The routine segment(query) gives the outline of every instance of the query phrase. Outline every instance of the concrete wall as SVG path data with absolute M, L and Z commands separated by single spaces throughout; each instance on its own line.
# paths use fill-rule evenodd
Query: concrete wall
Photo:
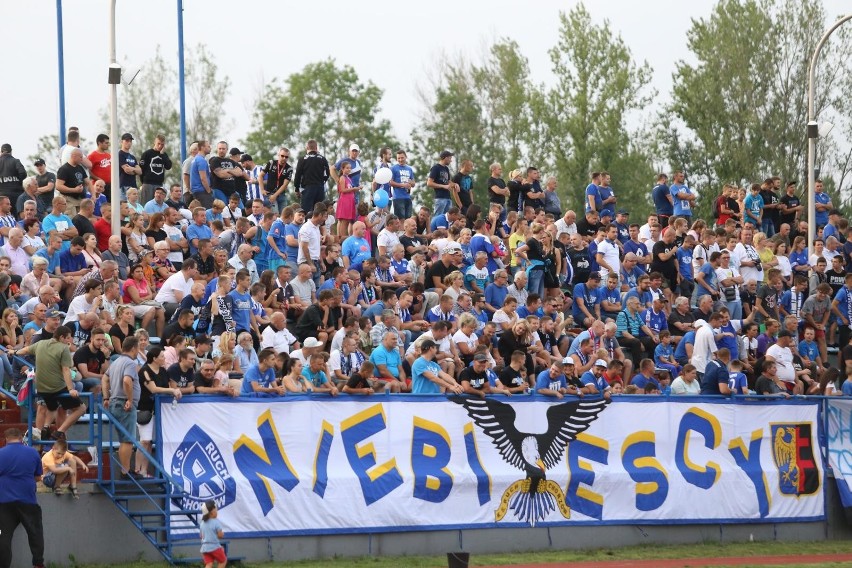
M 476 554 L 518 551 L 607 548 L 644 544 L 670 544 L 747 541 L 752 537 L 757 541 L 814 541 L 852 538 L 852 528 L 840 503 L 834 480 L 827 477 L 827 518 L 826 522 L 767 524 L 651 526 L 605 526 L 447 531 L 427 531 L 406 533 L 236 539 L 230 541 L 230 554 L 258 562 L 321 558 L 335 556 L 369 556 L 432 555 L 463 550 Z M 46 562 L 62 566 L 78 563 L 112 564 L 143 559 L 157 561 L 163 558 L 102 493 L 82 493 L 80 501 L 74 501 L 67 495 L 59 497 L 49 494 L 40 494 L 46 538 Z M 30 556 L 24 530 L 19 527 L 13 542 L 13 567 L 29 566 Z M 195 547 L 186 549 L 186 556 L 198 556 Z

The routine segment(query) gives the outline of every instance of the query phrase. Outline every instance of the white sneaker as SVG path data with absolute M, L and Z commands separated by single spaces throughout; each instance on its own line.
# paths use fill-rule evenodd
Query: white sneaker
M 90 467 L 97 467 L 99 464 L 99 454 L 96 446 L 88 446 L 87 448 L 88 452 L 92 458 L 90 462 L 87 465 Z

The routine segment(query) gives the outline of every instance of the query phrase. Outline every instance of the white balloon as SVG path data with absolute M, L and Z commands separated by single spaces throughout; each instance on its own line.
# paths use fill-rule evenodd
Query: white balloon
M 381 168 L 376 171 L 374 178 L 374 182 L 381 185 L 387 184 L 392 178 L 392 171 L 388 168 Z

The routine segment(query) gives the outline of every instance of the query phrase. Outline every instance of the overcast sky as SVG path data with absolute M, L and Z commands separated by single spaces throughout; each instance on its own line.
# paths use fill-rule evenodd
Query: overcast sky
M 398 137 L 407 140 L 415 121 L 415 86 L 443 52 L 461 52 L 473 57 L 480 56 L 494 39 L 507 36 L 517 41 L 530 62 L 533 80 L 547 82 L 551 71 L 547 50 L 555 44 L 559 12 L 575 5 L 575 1 L 437 0 L 394 3 L 363 0 L 356 4 L 336 0 L 319 2 L 184 0 L 185 46 L 206 43 L 222 72 L 231 76 L 232 88 L 224 107 L 231 130 L 220 135 L 234 145 L 251 127 L 251 110 L 264 82 L 300 71 L 306 63 L 331 57 L 355 68 L 362 80 L 371 80 L 384 90 L 383 113 L 391 121 Z M 3 1 L 0 34 L 6 48 L 4 81 L 0 81 L 0 142 L 9 142 L 20 159 L 34 152 L 40 135 L 58 133 L 59 125 L 55 2 L 51 0 Z M 639 60 L 647 60 L 654 70 L 654 84 L 663 99 L 669 96 L 675 62 L 688 57 L 685 34 L 693 18 L 707 18 L 715 2 L 711 0 L 598 0 L 585 3 L 596 23 L 608 19 Z M 99 110 L 109 106 L 107 85 L 109 0 L 64 0 L 66 124 L 79 126 L 84 137 L 92 141 L 102 129 Z M 137 68 L 150 58 L 159 43 L 165 56 L 177 59 L 176 0 L 117 1 L 118 61 Z M 830 19 L 849 9 L 848 0 L 823 0 Z

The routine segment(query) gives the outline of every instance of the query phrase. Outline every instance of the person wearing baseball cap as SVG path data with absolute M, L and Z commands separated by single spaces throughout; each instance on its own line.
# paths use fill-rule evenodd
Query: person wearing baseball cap
M 474 355 L 472 364 L 461 371 L 459 378 L 460 382 L 465 394 L 478 396 L 484 399 L 487 394 L 494 394 L 499 393 L 511 396 L 509 389 L 503 386 L 496 386 L 492 388 L 487 375 L 488 363 L 488 356 L 484 353 L 478 353 Z
M 361 151 L 359 145 L 353 142 L 349 147 L 349 152 L 348 156 L 342 158 L 330 166 L 329 172 L 336 185 L 338 183 L 343 164 L 350 163 L 350 170 L 349 177 L 353 187 L 360 187 L 360 177 L 362 173 L 362 164 L 359 158 Z
M 463 258 L 461 247 L 458 243 L 451 242 L 447 244 L 441 252 L 441 258 L 434 262 L 427 268 L 425 278 L 425 286 L 428 288 L 434 288 L 442 294 L 448 287 L 444 282 L 444 278 L 452 272 L 458 270 L 462 264 Z
M 451 180 L 449 165 L 455 153 L 445 150 L 440 153 L 438 163 L 432 166 L 427 179 L 427 187 L 433 189 L 434 193 L 434 204 L 433 217 L 445 214 L 452 207 L 451 192 L 459 190 L 459 186 Z
M 581 376 L 580 380 L 584 386 L 584 389 L 591 394 L 596 394 L 601 393 L 608 398 L 610 395 L 610 386 L 603 376 L 603 372 L 607 369 L 608 363 L 603 359 L 597 359 L 592 367 Z
M 141 167 L 136 157 L 130 152 L 134 139 L 131 133 L 127 132 L 121 136 L 120 143 L 120 149 L 118 154 L 119 176 L 119 184 L 121 191 L 121 201 L 126 201 L 126 193 L 128 189 L 137 187 L 137 176 L 141 176 L 143 172 Z

